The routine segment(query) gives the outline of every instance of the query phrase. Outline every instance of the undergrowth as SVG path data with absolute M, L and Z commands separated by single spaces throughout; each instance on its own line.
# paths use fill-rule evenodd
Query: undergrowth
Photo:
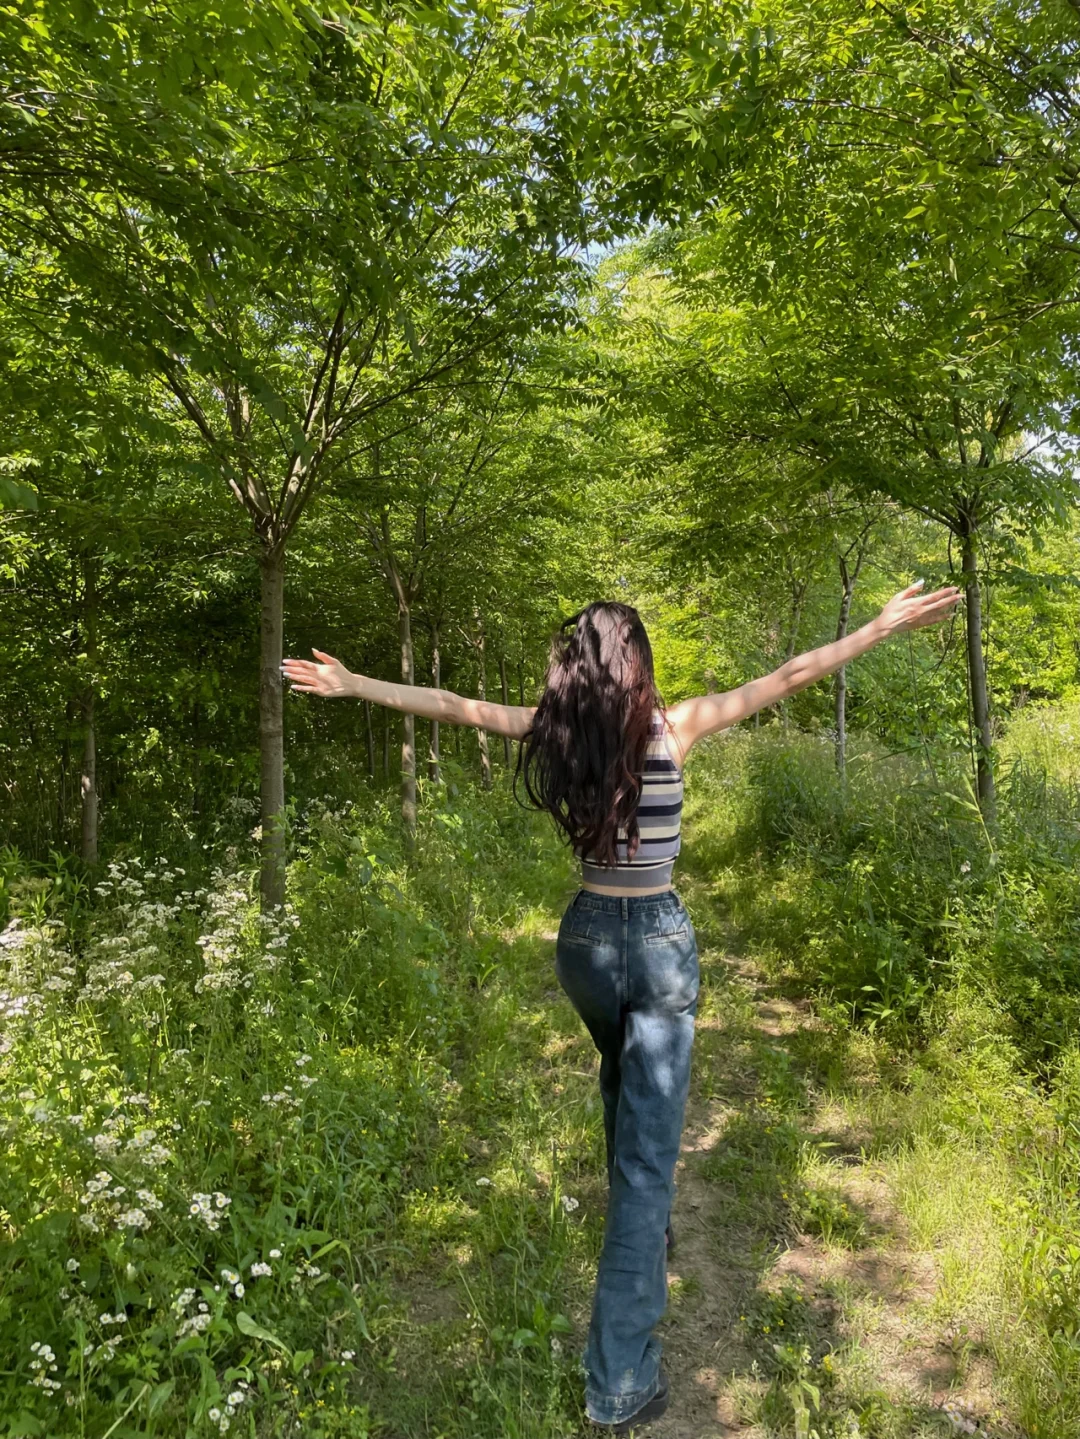
M 844 786 L 836 779 L 830 745 L 804 735 L 733 734 L 716 741 L 698 766 L 689 809 L 694 869 L 747 948 L 778 984 L 812 998 L 819 1028 L 806 1042 L 806 1058 L 821 1100 L 839 1107 L 890 1185 L 919 1246 L 939 1251 L 942 1284 L 935 1304 L 992 1354 L 999 1383 L 1028 1435 L 1064 1439 L 1080 1431 L 1080 793 L 1080 721 L 1071 711 L 1025 716 L 1001 746 L 997 820 L 983 823 L 960 759 L 884 757 L 868 746 L 853 757 Z M 831 1199 L 803 1217 L 803 1232 L 822 1232 L 821 1219 L 843 1237 Z M 793 1193 L 798 1177 L 793 1159 L 786 1186 Z
M 0 1433 L 9 1436 L 309 1436 L 313 1439 L 567 1439 L 581 1430 L 579 1356 L 604 1208 L 602 1141 L 590 1049 L 551 975 L 551 933 L 574 876 L 549 830 L 498 788 L 489 795 L 465 786 L 425 794 L 415 859 L 406 859 L 391 799 L 362 789 L 350 803 L 318 802 L 294 819 L 288 907 L 267 924 L 257 916 L 255 854 L 240 822 L 206 851 L 185 842 L 171 855 L 118 850 L 93 878 L 62 858 L 32 868 L 11 850 L 0 857 L 3 917 L 0 1109 L 4 1178 L 0 1202 Z M 1035 1439 L 1066 1439 L 1080 1430 L 1080 1046 L 1077 1039 L 1080 832 L 1073 717 L 1026 719 L 1005 742 L 997 824 L 982 824 L 958 767 L 856 753 L 841 788 L 824 745 L 806 736 L 728 735 L 695 758 L 688 789 L 686 876 L 709 953 L 702 1015 L 740 1003 L 716 945 L 726 933 L 783 987 L 809 995 L 817 1018 L 793 1043 L 746 1050 L 754 1082 L 705 1164 L 719 1240 L 754 1223 L 767 1250 L 799 1233 L 828 1248 L 860 1249 L 871 1227 L 809 1115 L 827 1104 L 886 1178 L 917 1246 L 937 1251 L 941 1281 L 934 1305 L 973 1352 L 990 1354 L 1010 1407 Z M 905 1419 L 791 1297 L 762 1288 L 739 1323 L 764 1355 L 754 1419 L 768 1435 L 939 1433 L 939 1416 Z M 724 1088 L 744 1058 L 729 1024 L 721 1048 L 700 1048 L 695 1082 L 700 1100 Z
M 571 1431 L 578 1412 L 567 1291 L 583 1284 L 594 1239 L 578 1215 L 577 1174 L 598 1172 L 595 1129 L 581 1104 L 553 1102 L 544 931 L 569 885 L 565 859 L 546 831 L 502 793 L 456 799 L 441 791 L 424 807 L 416 864 L 405 861 L 391 804 L 313 805 L 297 824 L 287 910 L 267 924 L 256 913 L 254 855 L 238 845 L 194 875 L 163 857 L 116 856 L 93 891 L 64 864 L 31 872 L 7 854 L 0 1106 L 4 1160 L 0 1302 L 0 1434 L 21 1435 L 241 1434 L 550 1436 Z M 430 1289 L 449 1292 L 439 1354 L 418 1350 L 411 1301 Z

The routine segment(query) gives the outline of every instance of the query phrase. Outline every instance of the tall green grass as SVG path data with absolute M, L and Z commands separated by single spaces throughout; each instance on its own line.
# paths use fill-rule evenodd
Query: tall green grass
M 714 742 L 695 770 L 688 815 L 693 841 L 691 861 L 744 944 L 777 980 L 811 996 L 824 1026 L 810 1047 L 822 1095 L 839 1105 L 887 1174 L 917 1244 L 940 1250 L 942 1281 L 937 1307 L 993 1355 L 999 1378 L 1028 1433 L 1040 1439 L 1068 1439 L 1080 1431 L 1080 788 L 1080 711 L 1036 712 L 1016 722 L 1000 748 L 997 823 L 983 824 L 961 759 L 886 757 L 866 746 L 853 757 L 846 786 L 837 782 L 828 745 L 807 736 L 733 734 Z
M 0 1436 L 215 1435 L 556 1439 L 580 1430 L 577 1359 L 603 1205 L 601 1134 L 589 1046 L 550 976 L 551 932 L 573 875 L 548 828 L 498 789 L 488 796 L 464 786 L 425 795 L 416 861 L 404 856 L 393 798 L 359 785 L 352 800 L 313 804 L 294 819 L 288 910 L 268 925 L 259 920 L 249 816 L 226 816 L 210 850 L 183 837 L 168 855 L 119 854 L 95 891 L 68 861 L 29 868 L 11 851 L 0 858 L 8 928 L 0 955 L 0 1224 Z M 889 1177 L 916 1242 L 941 1251 L 941 1306 L 989 1351 L 1029 1434 L 1058 1439 L 1080 1432 L 1080 1064 L 1077 939 L 1080 934 L 1076 716 L 1043 714 L 1017 723 L 1003 744 L 999 823 L 987 829 L 972 805 L 963 765 L 857 752 L 842 790 L 823 743 L 765 732 L 721 738 L 696 759 L 690 777 L 685 861 L 714 935 L 726 928 L 779 982 L 811 995 L 820 1019 L 799 1050 L 813 1085 L 850 1118 Z M 792 1125 L 794 1179 L 783 1200 L 824 1243 L 859 1244 L 861 1231 L 830 1168 L 812 1172 Z M 778 1109 L 803 1105 L 803 1078 L 782 1066 L 764 1080 Z M 735 1130 L 718 1161 L 755 1170 L 752 1130 L 742 1165 Z M 699 1057 L 700 1092 L 709 1093 L 708 1048 Z
M 31 872 L 7 854 L 0 1060 L 3 1249 L 0 1258 L 0 1435 L 244 1435 L 515 1435 L 535 1439 L 574 1432 L 578 1401 L 568 1314 L 582 1305 L 599 1222 L 596 1204 L 579 1208 L 583 1177 L 602 1174 L 590 1089 L 562 1095 L 550 1056 L 577 1037 L 551 1030 L 546 933 L 570 882 L 565 858 L 546 829 L 504 794 L 437 792 L 424 804 L 416 863 L 405 860 L 395 806 L 376 795 L 332 808 L 321 802 L 296 819 L 288 910 L 268 925 L 258 917 L 252 845 L 223 846 L 197 875 L 164 856 L 116 858 L 92 894 L 63 867 Z

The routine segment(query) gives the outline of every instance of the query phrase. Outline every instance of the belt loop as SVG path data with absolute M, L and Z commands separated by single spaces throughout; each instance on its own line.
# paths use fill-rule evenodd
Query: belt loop
M 628 917 L 628 897 L 623 896 L 620 898 L 621 916 L 625 921 Z

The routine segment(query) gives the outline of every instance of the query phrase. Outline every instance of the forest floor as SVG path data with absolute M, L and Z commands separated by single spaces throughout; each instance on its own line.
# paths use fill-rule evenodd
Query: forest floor
M 995 1439 L 1023 1439 L 996 1384 L 989 1346 L 977 1323 L 956 1321 L 950 1310 L 957 1257 L 914 1239 L 895 1192 L 895 1155 L 904 1151 L 904 1125 L 882 1119 L 879 1072 L 803 1000 L 770 980 L 743 947 L 707 882 L 688 874 L 681 885 L 698 930 L 702 977 L 693 1082 L 676 1185 L 677 1250 L 669 1269 L 670 1301 L 662 1332 L 673 1397 L 668 1415 L 647 1431 L 657 1439 L 714 1439 L 735 1433 L 746 1439 L 925 1439 L 973 1432 Z M 548 969 L 534 994 L 534 1018 L 552 1033 L 543 1083 L 553 1102 L 588 1103 L 595 1090 L 595 1058 Z M 448 1253 L 440 1274 L 401 1276 L 413 1362 L 435 1357 L 468 1306 L 460 1271 Z M 566 1306 L 574 1329 L 564 1343 L 578 1353 L 587 1324 L 593 1254 L 566 1278 Z M 596 1245 L 605 1196 L 603 1182 L 578 1170 L 574 1185 Z M 538 961 L 553 948 L 554 934 L 547 928 L 506 940 L 528 946 Z

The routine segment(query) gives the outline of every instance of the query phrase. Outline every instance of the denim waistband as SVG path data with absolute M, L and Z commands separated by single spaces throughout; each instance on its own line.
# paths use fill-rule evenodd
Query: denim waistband
M 681 899 L 673 888 L 655 894 L 636 896 L 631 894 L 624 896 L 600 894 L 580 888 L 571 904 L 576 908 L 613 914 L 632 913 L 640 911 L 657 910 L 681 905 Z

